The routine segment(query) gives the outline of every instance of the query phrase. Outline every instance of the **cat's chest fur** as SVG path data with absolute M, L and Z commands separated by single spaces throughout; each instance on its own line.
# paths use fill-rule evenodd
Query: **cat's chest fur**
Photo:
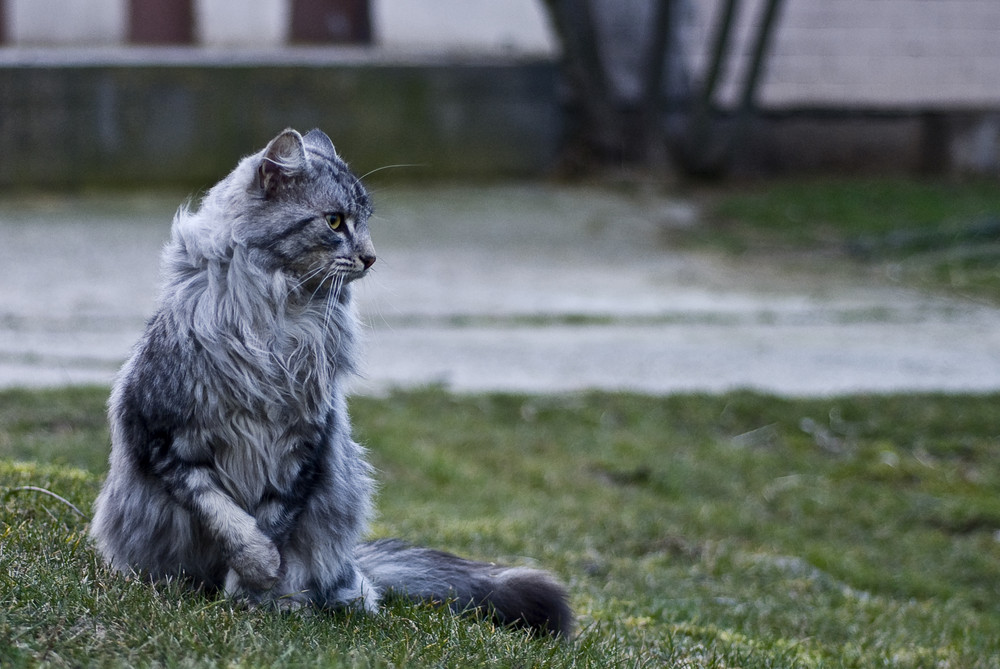
M 224 488 L 245 510 L 254 510 L 265 500 L 286 498 L 302 488 L 305 480 L 313 476 L 333 445 L 329 437 L 336 428 L 341 373 L 349 369 L 351 314 L 293 309 L 274 319 L 281 329 L 239 332 L 215 342 L 199 342 L 194 334 L 188 345 L 197 350 L 201 371 L 191 403 L 196 419 L 190 422 L 178 440 L 180 444 L 209 445 L 209 456 Z
M 294 492 L 308 468 L 313 468 L 323 446 L 322 440 L 318 438 L 311 439 L 292 430 L 267 429 L 254 421 L 215 451 L 214 456 L 215 469 L 222 475 L 220 483 L 242 508 L 248 511 L 254 511 L 265 499 L 286 497 Z M 237 417 L 235 422 L 250 423 Z

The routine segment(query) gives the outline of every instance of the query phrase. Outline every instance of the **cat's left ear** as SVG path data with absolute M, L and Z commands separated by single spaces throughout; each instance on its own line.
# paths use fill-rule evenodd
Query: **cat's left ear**
M 303 138 L 304 142 L 318 148 L 322 149 L 331 156 L 336 157 L 337 153 L 333 143 L 330 137 L 316 127 L 305 134 Z
M 257 186 L 268 196 L 272 196 L 288 181 L 294 179 L 305 171 L 306 165 L 305 147 L 302 136 L 296 131 L 292 129 L 286 129 L 271 141 L 266 148 L 257 169 Z

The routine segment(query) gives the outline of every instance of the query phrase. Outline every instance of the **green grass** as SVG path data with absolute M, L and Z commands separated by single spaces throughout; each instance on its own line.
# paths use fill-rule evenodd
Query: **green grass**
M 898 279 L 912 284 L 993 301 L 1000 301 L 1000 184 L 994 181 L 934 181 L 898 178 L 832 178 L 776 180 L 700 193 L 707 219 L 703 225 L 682 235 L 683 240 L 739 253 L 783 253 L 803 251 L 835 256 L 838 260 L 880 265 Z
M 567 581 L 579 619 L 579 635 L 569 643 L 538 640 L 428 608 L 395 604 L 380 616 L 249 611 L 166 584 L 152 586 L 107 572 L 86 540 L 86 522 L 64 503 L 24 486 L 46 488 L 88 512 L 102 478 L 109 441 L 100 416 L 104 390 L 0 392 L 0 666 L 165 665 L 299 666 L 694 667 L 996 667 L 1000 662 L 1000 466 L 996 412 L 1000 397 L 932 395 L 791 400 L 753 394 L 653 397 L 598 393 L 552 397 L 496 395 L 460 397 L 433 390 L 351 401 L 358 438 L 369 444 L 382 484 L 376 534 L 397 536 L 481 558 L 545 565 Z

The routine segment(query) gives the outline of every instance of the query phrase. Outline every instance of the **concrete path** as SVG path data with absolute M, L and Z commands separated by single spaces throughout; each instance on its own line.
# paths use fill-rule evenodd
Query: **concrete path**
M 440 384 L 457 391 L 510 390 L 544 392 L 602 388 L 650 392 L 715 391 L 746 387 L 793 395 L 910 390 L 978 391 L 1000 389 L 1000 309 L 924 295 L 860 273 L 857 267 L 782 267 L 672 250 L 664 243 L 664 229 L 693 223 L 697 213 L 686 204 L 650 195 L 624 195 L 586 189 L 515 185 L 482 187 L 391 187 L 377 192 L 373 234 L 379 259 L 372 274 L 357 286 L 363 319 L 368 327 L 366 376 L 357 385 L 358 392 L 375 393 L 397 386 Z M 0 205 L 0 386 L 109 383 L 154 306 L 159 248 L 169 234 L 170 216 L 183 196 L 143 194 L 103 200 L 89 197 L 6 199 Z

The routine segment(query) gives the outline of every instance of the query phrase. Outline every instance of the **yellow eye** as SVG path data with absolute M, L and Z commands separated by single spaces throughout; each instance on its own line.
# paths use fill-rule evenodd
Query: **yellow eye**
M 329 213 L 324 216 L 329 226 L 333 230 L 338 230 L 341 226 L 344 220 L 343 214 L 339 213 Z

